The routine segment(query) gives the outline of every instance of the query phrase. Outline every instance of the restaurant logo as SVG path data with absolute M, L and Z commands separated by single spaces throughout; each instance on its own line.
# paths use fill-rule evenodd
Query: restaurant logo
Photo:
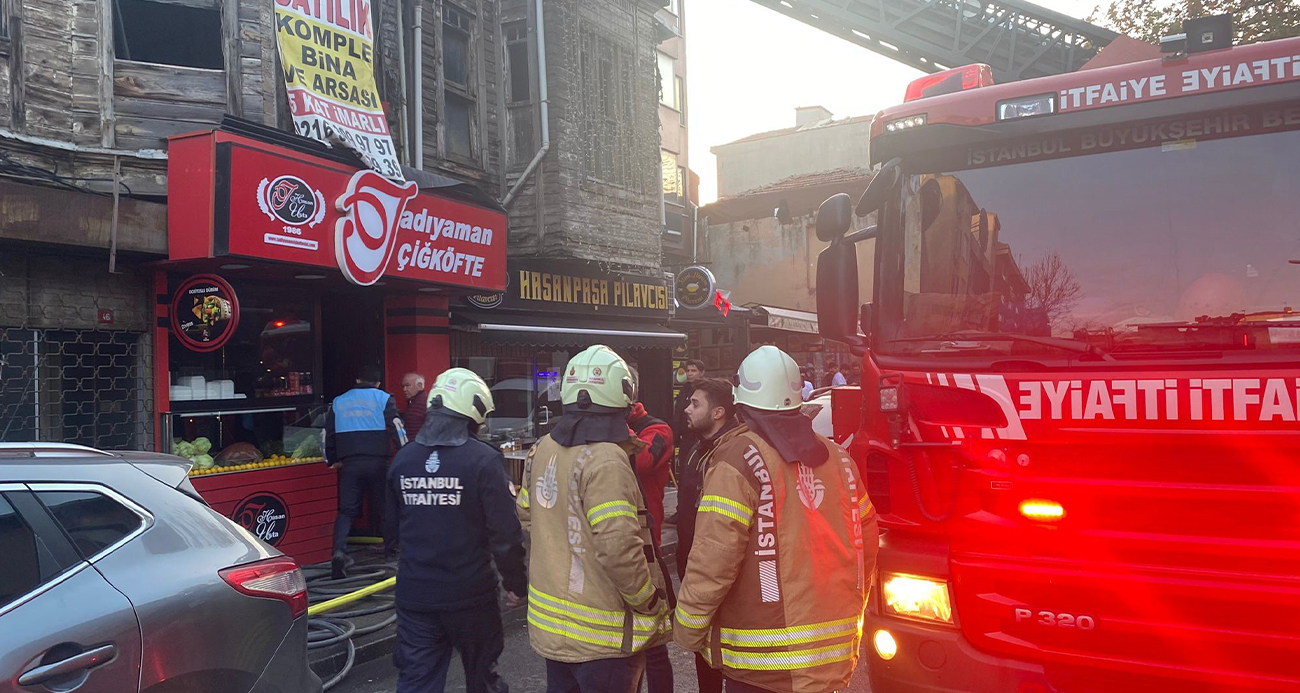
M 263 213 L 273 220 L 278 220 L 295 227 L 305 225 L 313 228 L 322 221 L 327 210 L 323 196 L 301 179 L 290 175 L 285 175 L 274 179 L 263 178 L 259 184 L 257 193 L 259 207 Z
M 382 277 L 396 247 L 398 223 L 409 200 L 417 194 L 419 188 L 415 182 L 397 183 L 369 170 L 360 170 L 351 177 L 346 192 L 336 200 L 337 209 L 343 214 L 336 224 L 335 239 L 335 252 L 338 265 L 346 278 L 352 283 L 363 286 L 372 285 Z
M 494 309 L 501 306 L 504 302 L 506 293 L 479 294 L 474 294 L 466 297 L 466 301 L 472 305 L 481 309 Z M 510 276 L 507 272 L 506 279 L 506 289 L 509 290 L 510 280 Z
M 173 332 L 182 344 L 193 351 L 210 352 L 221 348 L 231 339 L 239 323 L 239 304 L 233 288 L 223 279 L 215 275 L 195 275 L 182 283 L 173 296 L 171 307 L 171 321 Z
M 276 494 L 268 492 L 259 492 L 247 497 L 237 505 L 232 518 L 243 527 L 271 546 L 275 546 L 282 540 L 288 529 L 289 514 L 286 502 Z
M 715 277 L 709 269 L 701 266 L 693 266 L 683 269 L 676 277 L 676 293 L 675 297 L 680 307 L 693 310 L 707 307 L 712 301 L 716 284 Z

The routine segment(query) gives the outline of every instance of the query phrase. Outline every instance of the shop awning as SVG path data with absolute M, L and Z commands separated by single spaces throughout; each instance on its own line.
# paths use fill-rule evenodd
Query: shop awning
M 816 313 L 791 309 L 759 305 L 761 306 L 753 306 L 755 313 L 764 318 L 766 327 L 773 329 L 818 335 L 818 322 Z
M 574 317 L 522 316 L 463 311 L 453 313 L 453 322 L 478 332 L 484 342 L 547 346 L 584 346 L 595 344 L 632 348 L 672 348 L 685 341 L 686 335 L 652 323 L 600 317 Z

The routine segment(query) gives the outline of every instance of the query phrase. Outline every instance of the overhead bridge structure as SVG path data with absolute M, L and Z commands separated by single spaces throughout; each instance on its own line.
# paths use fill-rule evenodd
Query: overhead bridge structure
M 752 0 L 756 3 L 928 73 L 971 63 L 989 63 L 996 81 L 1000 83 L 1076 71 L 1118 35 L 1114 31 L 1020 0 Z

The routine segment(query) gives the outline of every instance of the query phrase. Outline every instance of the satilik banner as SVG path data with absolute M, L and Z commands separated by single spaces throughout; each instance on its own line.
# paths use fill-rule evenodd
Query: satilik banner
M 357 152 L 366 164 L 389 179 L 404 180 L 377 89 L 374 74 L 373 24 L 370 0 L 275 0 L 277 42 L 292 116 L 297 134 L 331 145 L 339 143 Z

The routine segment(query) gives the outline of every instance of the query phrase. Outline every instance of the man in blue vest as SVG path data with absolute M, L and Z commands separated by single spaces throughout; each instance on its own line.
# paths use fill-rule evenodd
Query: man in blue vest
M 381 378 L 379 368 L 367 365 L 361 370 L 355 387 L 335 399 L 326 418 L 326 456 L 331 468 L 338 470 L 338 505 L 333 538 L 332 574 L 335 579 L 346 577 L 346 544 L 352 521 L 360 512 L 364 496 L 369 495 L 372 509 L 382 508 L 385 501 L 386 462 L 393 442 L 397 440 L 395 421 L 400 417 L 393 397 L 379 388 Z

